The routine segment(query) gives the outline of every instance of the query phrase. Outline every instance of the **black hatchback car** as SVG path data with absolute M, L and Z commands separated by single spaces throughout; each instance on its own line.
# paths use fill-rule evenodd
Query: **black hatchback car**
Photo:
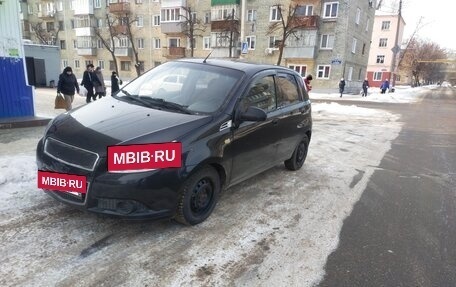
M 216 204 L 220 191 L 260 173 L 282 162 L 288 170 L 299 170 L 306 159 L 312 131 L 311 104 L 300 75 L 294 71 L 280 66 L 264 65 L 224 60 L 185 59 L 162 64 L 134 80 L 114 95 L 83 106 L 60 115 L 50 122 L 37 146 L 38 186 L 58 200 L 89 211 L 129 218 L 173 218 L 182 223 L 192 225 L 202 222 L 210 215 Z

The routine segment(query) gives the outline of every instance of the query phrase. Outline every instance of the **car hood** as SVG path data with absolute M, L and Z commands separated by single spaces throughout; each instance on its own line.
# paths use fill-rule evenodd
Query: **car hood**
M 193 115 L 154 109 L 121 101 L 111 97 L 106 97 L 59 116 L 53 121 L 47 132 L 47 135 L 63 142 L 95 152 L 102 156 L 106 154 L 107 146 L 113 145 L 126 144 L 162 143 L 178 140 L 184 135 L 192 130 L 201 126 L 207 124 L 211 121 L 211 116 L 203 115 Z

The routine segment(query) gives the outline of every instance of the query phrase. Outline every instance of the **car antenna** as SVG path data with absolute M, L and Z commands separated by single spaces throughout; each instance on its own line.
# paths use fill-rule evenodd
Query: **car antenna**
M 206 61 L 209 57 L 211 54 L 213 50 L 212 49 L 203 61 L 203 63 L 206 63 Z

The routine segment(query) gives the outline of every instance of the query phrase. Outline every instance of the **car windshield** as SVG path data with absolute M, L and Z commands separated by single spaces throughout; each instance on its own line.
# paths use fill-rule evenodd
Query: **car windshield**
M 212 66 L 204 64 L 183 62 L 176 61 L 163 64 L 149 71 L 133 81 L 121 90 L 116 96 L 132 103 L 154 108 L 163 109 L 184 113 L 211 113 L 217 111 L 225 102 L 229 93 L 239 80 L 242 78 L 243 72 L 222 67 Z

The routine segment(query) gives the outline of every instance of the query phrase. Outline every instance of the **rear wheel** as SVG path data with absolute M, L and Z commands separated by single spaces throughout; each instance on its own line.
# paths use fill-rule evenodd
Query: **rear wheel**
M 307 155 L 308 149 L 309 140 L 307 136 L 305 136 L 297 146 L 294 151 L 290 159 L 286 160 L 284 163 L 286 168 L 294 171 L 300 169 L 304 163 Z
M 216 170 L 210 166 L 206 166 L 189 177 L 184 183 L 180 191 L 180 194 L 178 206 L 175 217 L 175 220 L 186 225 L 195 225 L 204 221 L 212 212 L 216 204 L 220 190 L 220 177 Z

